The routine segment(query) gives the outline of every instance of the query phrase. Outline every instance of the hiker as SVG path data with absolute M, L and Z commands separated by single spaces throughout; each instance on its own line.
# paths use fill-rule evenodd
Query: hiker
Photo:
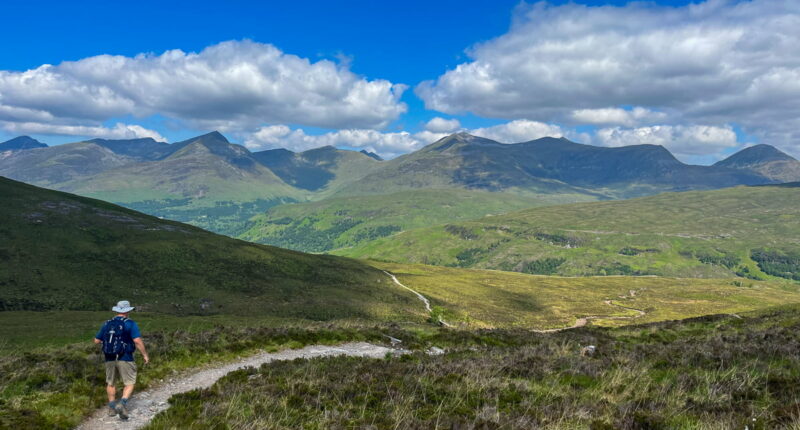
M 102 350 L 105 356 L 105 364 L 109 412 L 109 416 L 119 415 L 121 419 L 128 419 L 127 402 L 133 392 L 137 374 L 137 370 L 133 355 L 136 348 L 141 353 L 145 364 L 149 363 L 149 357 L 147 353 L 137 324 L 132 320 L 128 319 L 129 312 L 135 309 L 128 301 L 120 301 L 111 309 L 118 314 L 110 320 L 106 321 L 95 336 L 94 344 L 103 344 Z M 116 402 L 116 389 L 115 382 L 121 378 L 124 386 L 121 400 Z

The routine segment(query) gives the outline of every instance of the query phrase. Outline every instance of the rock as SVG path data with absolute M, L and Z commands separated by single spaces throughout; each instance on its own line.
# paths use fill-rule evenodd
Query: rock
M 427 350 L 427 353 L 430 355 L 441 355 L 445 353 L 445 350 L 441 348 L 434 346 Z
M 592 345 L 588 345 L 588 346 L 583 347 L 580 352 L 581 356 L 590 357 L 594 356 L 596 352 L 596 346 Z

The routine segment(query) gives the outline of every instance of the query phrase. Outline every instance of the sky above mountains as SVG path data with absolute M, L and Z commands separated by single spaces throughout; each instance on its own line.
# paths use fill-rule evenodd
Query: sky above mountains
M 709 163 L 753 143 L 768 143 L 800 157 L 800 3 L 794 0 L 710 1 L 693 4 L 676 1 L 639 2 L 599 1 L 519 3 L 505 0 L 467 3 L 447 0 L 389 2 L 353 1 L 274 5 L 269 2 L 138 2 L 134 5 L 83 1 L 78 7 L 64 2 L 4 2 L 0 10 L 7 19 L 0 28 L 0 140 L 26 133 L 52 145 L 92 137 L 117 138 L 149 137 L 174 142 L 215 128 L 253 150 L 283 147 L 299 151 L 324 145 L 369 149 L 389 158 L 413 150 L 460 129 L 509 144 L 550 135 L 602 146 L 657 144 L 665 146 L 686 162 Z

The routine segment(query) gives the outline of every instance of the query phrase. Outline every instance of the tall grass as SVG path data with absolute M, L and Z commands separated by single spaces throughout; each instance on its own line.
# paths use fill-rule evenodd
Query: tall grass
M 445 355 L 433 356 L 420 352 L 407 356 L 380 360 L 345 357 L 270 363 L 259 368 L 234 372 L 210 388 L 172 397 L 173 408 L 158 416 L 149 428 L 293 428 L 316 429 L 342 428 L 509 429 L 551 428 L 558 429 L 744 429 L 788 428 L 800 426 L 800 356 L 800 321 L 794 308 L 740 319 L 722 316 L 617 329 L 589 328 L 549 335 L 538 335 L 522 331 L 442 332 L 416 341 L 450 347 Z M 590 358 L 578 353 L 587 344 L 597 345 L 598 353 Z M 407 339 L 415 339 L 414 333 L 404 333 Z

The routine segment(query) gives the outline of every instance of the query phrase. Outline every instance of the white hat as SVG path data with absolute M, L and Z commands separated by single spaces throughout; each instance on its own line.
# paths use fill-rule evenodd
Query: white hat
M 114 311 L 120 313 L 127 313 L 135 309 L 135 307 L 130 306 L 130 305 L 129 301 L 123 300 L 124 301 L 119 301 L 115 307 L 112 307 L 112 311 Z

